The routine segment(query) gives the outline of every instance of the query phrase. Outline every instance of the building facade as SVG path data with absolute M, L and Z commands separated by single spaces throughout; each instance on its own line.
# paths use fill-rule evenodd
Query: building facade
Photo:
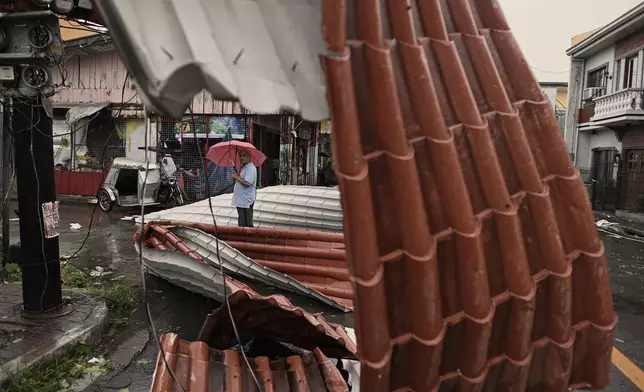
M 567 112 L 568 92 L 568 84 L 560 82 L 540 82 L 543 93 L 548 99 L 554 109 L 557 119 L 563 135 L 565 131 L 565 125 Z
M 77 34 L 65 40 L 65 62 L 52 70 L 56 93 L 51 99 L 54 110 L 54 138 L 57 193 L 90 196 L 95 195 L 104 173 L 112 158 L 119 156 L 141 161 L 146 153 L 138 147 L 145 145 L 145 129 L 143 103 L 137 93 L 134 80 L 130 78 L 109 36 L 105 34 Z M 191 107 L 192 114 L 178 120 L 152 115 L 148 116 L 151 137 L 147 144 L 151 147 L 165 148 L 181 151 L 171 156 L 177 165 L 193 174 L 207 176 L 208 168 L 203 168 L 198 150 L 204 151 L 228 135 L 233 139 L 249 141 L 268 156 L 268 161 L 259 170 L 259 186 L 282 184 L 315 185 L 317 181 L 317 142 L 320 128 L 319 124 L 303 121 L 296 116 L 280 113 L 265 115 L 248 112 L 236 102 L 214 100 L 210 94 L 202 92 L 194 97 Z M 188 198 L 194 200 L 203 197 L 205 185 L 197 184 L 185 186 Z
M 644 211 L 644 2 L 601 29 L 573 38 L 573 45 L 567 52 L 571 59 L 571 69 L 565 137 L 574 162 L 580 170 L 589 191 L 589 195 L 596 209 L 619 209 L 640 213 Z

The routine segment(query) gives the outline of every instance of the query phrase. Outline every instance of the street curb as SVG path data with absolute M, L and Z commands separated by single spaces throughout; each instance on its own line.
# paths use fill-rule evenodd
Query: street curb
M 97 303 L 93 311 L 82 323 L 66 333 L 64 336 L 47 344 L 41 345 L 31 350 L 24 353 L 20 356 L 4 363 L 0 367 L 0 385 L 6 381 L 10 376 L 33 365 L 67 354 L 77 343 L 84 342 L 91 345 L 98 344 L 109 327 L 109 318 L 107 306 L 104 300 L 98 297 L 93 296 Z

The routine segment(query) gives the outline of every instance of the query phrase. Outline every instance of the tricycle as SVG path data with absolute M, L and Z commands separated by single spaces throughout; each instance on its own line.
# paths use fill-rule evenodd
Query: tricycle
M 184 196 L 178 185 L 177 178 L 178 170 L 171 176 L 166 175 L 159 165 L 155 163 L 149 163 L 146 169 L 146 163 L 125 158 L 115 158 L 102 186 L 97 193 L 98 206 L 105 212 L 111 211 L 114 205 L 125 207 L 163 205 L 174 203 L 178 205 L 184 205 Z M 143 194 L 145 184 L 145 194 Z

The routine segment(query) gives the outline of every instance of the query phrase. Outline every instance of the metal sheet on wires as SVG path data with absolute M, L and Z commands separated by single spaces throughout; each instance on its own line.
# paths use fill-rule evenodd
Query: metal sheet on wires
M 82 119 L 93 115 L 97 113 L 104 108 L 108 107 L 109 103 L 105 102 L 95 103 L 78 105 L 71 108 L 67 111 L 66 118 L 67 123 L 71 126 L 76 122 Z
M 307 120 L 318 121 L 328 118 L 325 78 L 318 57 L 326 52 L 321 29 L 321 0 L 229 0 L 223 1 L 173 0 L 160 3 L 156 0 L 105 0 L 96 3 L 108 27 L 124 62 L 137 81 L 137 88 L 146 101 L 161 113 L 175 117 L 183 115 L 194 95 L 205 89 L 221 100 L 239 100 L 245 108 L 258 113 L 274 113 L 282 110 L 298 112 Z

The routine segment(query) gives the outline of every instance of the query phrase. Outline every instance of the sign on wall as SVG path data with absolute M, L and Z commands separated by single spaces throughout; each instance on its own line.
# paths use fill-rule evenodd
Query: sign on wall
M 328 120 L 320 123 L 320 133 L 323 134 L 330 134 L 331 132 L 331 122 L 332 121 Z
M 193 138 L 196 130 L 196 138 L 222 138 L 229 131 L 233 139 L 242 139 L 245 137 L 246 123 L 246 118 L 238 116 L 222 116 L 197 115 L 193 116 L 186 116 L 179 122 L 175 123 L 175 134 L 177 138 Z

